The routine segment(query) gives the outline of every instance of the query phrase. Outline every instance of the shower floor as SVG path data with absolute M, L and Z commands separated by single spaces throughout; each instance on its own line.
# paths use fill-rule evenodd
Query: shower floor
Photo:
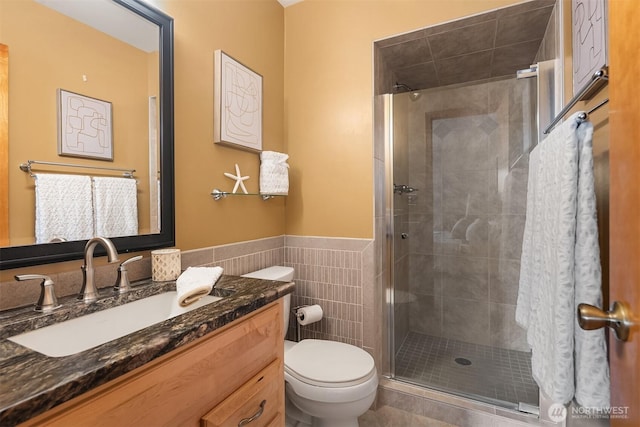
M 451 339 L 431 336 L 410 331 L 397 353 L 395 363 L 396 378 L 404 380 L 420 385 L 467 396 L 471 395 L 475 398 L 515 408 L 521 403 L 538 407 L 538 388 L 532 377 L 530 356 L 528 352 L 509 350 L 459 341 Z

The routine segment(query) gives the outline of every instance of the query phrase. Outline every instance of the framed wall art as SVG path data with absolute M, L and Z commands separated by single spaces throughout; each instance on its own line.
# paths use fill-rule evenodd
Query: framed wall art
M 572 0 L 573 70 L 573 94 L 577 94 L 583 87 L 591 81 L 593 74 L 608 65 L 607 46 L 607 13 L 605 0 Z
M 62 156 L 68 156 L 113 161 L 112 114 L 112 104 L 107 101 L 100 100 L 61 89 L 57 90 L 58 105 L 58 154 Z
M 256 73 L 220 50 L 216 50 L 214 62 L 214 142 L 242 149 L 253 151 L 262 151 L 262 107 L 263 99 L 262 76 Z

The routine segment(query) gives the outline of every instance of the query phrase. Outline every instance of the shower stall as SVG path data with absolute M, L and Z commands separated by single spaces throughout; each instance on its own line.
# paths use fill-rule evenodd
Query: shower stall
M 535 80 L 517 80 L 513 77 L 450 87 L 390 95 L 388 101 L 392 119 L 393 218 L 392 224 L 394 239 L 393 262 L 393 355 L 395 378 L 453 393 L 516 409 L 523 405 L 538 406 L 538 390 L 531 376 L 530 358 L 523 330 L 515 324 L 515 309 L 526 200 L 528 154 L 536 139 Z
M 376 153 L 377 201 L 376 236 L 386 236 L 383 252 L 386 312 L 383 339 L 387 346 L 383 359 L 389 378 L 512 410 L 537 413 L 539 392 L 531 373 L 531 359 L 524 331 L 514 322 L 525 217 L 529 153 L 538 140 L 538 83 L 534 71 L 531 78 L 516 79 L 516 71 L 540 60 L 556 58 L 557 51 L 544 51 L 554 45 L 555 2 L 540 0 L 463 20 L 423 29 L 422 33 L 399 35 L 396 40 L 377 41 L 376 52 Z M 507 49 L 500 48 L 495 30 L 512 17 L 518 20 L 530 19 L 526 42 L 501 33 Z M 478 39 L 485 34 L 494 37 L 494 44 L 478 52 L 456 53 L 461 38 Z M 477 61 L 484 55 L 489 59 L 488 71 L 474 66 L 462 71 L 450 67 L 450 62 Z M 418 55 L 424 46 L 428 59 L 420 58 L 410 65 L 407 55 Z M 432 61 L 435 75 L 424 79 Z

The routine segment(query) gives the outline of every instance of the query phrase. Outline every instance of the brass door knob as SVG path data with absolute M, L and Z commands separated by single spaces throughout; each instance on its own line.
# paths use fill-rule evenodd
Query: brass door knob
M 588 304 L 578 304 L 578 322 L 581 328 L 587 330 L 592 330 L 607 326 L 614 330 L 617 338 L 622 341 L 627 341 L 629 334 L 629 329 L 632 324 L 630 312 L 626 304 L 615 301 L 610 311 L 606 312 L 599 308 Z

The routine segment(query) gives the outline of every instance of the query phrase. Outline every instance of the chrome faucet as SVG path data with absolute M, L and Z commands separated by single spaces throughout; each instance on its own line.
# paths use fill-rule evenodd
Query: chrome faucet
M 97 300 L 98 296 L 98 291 L 94 279 L 93 255 L 96 246 L 100 244 L 106 249 L 109 263 L 111 263 L 119 261 L 117 251 L 114 245 L 109 239 L 102 237 L 94 237 L 87 242 L 84 251 L 84 265 L 82 266 L 83 276 L 83 284 L 78 299 L 83 300 L 86 304 Z

